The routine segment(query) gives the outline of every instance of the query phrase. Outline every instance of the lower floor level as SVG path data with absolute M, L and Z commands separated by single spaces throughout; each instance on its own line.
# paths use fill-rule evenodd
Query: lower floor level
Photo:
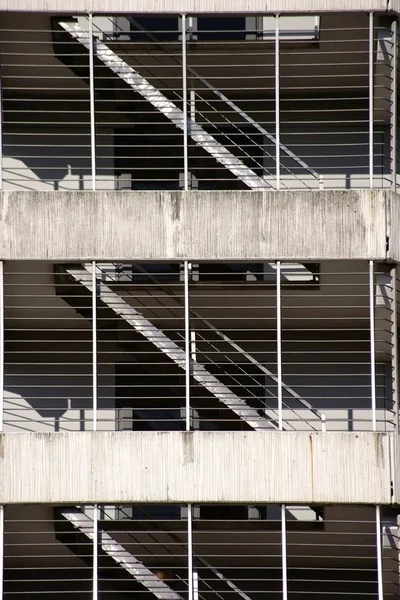
M 356 597 L 384 600 L 400 598 L 399 545 L 400 509 L 361 505 L 230 505 L 224 504 L 180 505 L 165 504 L 63 505 L 24 505 L 4 506 L 4 527 L 1 533 L 3 568 L 1 573 L 4 598 L 15 600 L 23 598 L 56 598 L 72 595 L 83 600 L 97 598 L 122 600 L 137 598 L 176 600 L 191 598 L 195 600 L 227 600 L 236 599 L 258 600 L 262 598 L 300 600 L 307 598 L 330 600 L 339 596 L 348 599 Z

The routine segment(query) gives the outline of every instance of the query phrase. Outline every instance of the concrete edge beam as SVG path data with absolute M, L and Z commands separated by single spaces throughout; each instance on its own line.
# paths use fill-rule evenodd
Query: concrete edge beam
M 397 463 L 391 459 L 400 456 L 398 437 L 385 433 L 231 432 L 71 432 L 67 433 L 5 433 L 0 436 L 0 504 L 25 503 L 78 504 L 85 503 L 243 503 L 390 504 L 392 500 L 392 470 L 396 471 Z
M 195 13 L 257 13 L 290 12 L 294 13 L 309 12 L 318 13 L 322 12 L 357 11 L 372 11 L 377 12 L 400 11 L 400 0 L 324 0 L 324 3 L 319 0 L 141 0 L 135 3 L 134 13 Z M 0 11 L 59 12 L 66 13 L 70 12 L 83 13 L 91 12 L 113 14 L 126 12 L 132 13 L 132 2 L 127 0 L 0 0 Z
M 142 260 L 277 260 L 351 260 L 363 259 L 385 260 L 387 256 L 387 237 L 390 224 L 392 239 L 400 238 L 400 196 L 381 190 L 350 190 L 346 191 L 292 191 L 182 192 L 54 191 L 0 192 L 0 260 L 112 260 L 119 261 Z

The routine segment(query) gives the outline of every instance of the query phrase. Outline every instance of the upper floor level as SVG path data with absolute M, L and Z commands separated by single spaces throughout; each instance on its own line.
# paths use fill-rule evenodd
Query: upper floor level
M 4 190 L 236 190 L 303 190 L 381 188 L 398 189 L 398 24 L 396 12 L 381 8 L 344 7 L 348 12 L 319 12 L 309 2 L 302 13 L 262 13 L 235 5 L 226 12 L 177 11 L 157 12 L 146 3 L 147 12 L 123 12 L 83 14 L 74 10 L 64 12 L 1 12 L 0 29 L 2 124 L 1 138 L 2 154 L 1 180 Z

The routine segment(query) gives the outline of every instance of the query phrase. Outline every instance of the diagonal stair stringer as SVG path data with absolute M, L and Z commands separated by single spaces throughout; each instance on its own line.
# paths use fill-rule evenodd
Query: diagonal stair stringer
M 97 58 L 113 72 L 130 86 L 135 92 L 139 94 L 181 130 L 185 130 L 185 116 L 183 111 L 154 86 L 135 69 L 127 63 L 104 43 L 99 40 L 94 41 L 90 39 L 89 33 L 77 22 L 70 21 L 60 21 L 59 25 L 88 50 L 93 42 Z M 237 157 L 192 119 L 188 118 L 188 135 L 209 154 L 251 189 L 266 189 L 274 187 L 248 167 Z
M 104 552 L 108 555 L 131 575 L 159 600 L 182 600 L 182 597 L 168 586 L 165 582 L 160 579 L 148 568 L 106 532 L 99 529 L 98 534 L 99 544 Z M 61 515 L 89 539 L 93 541 L 94 537 L 94 523 L 92 519 L 80 510 L 75 509 L 71 511 L 63 511 Z
M 182 369 L 186 371 L 186 355 L 184 350 L 167 336 L 133 307 L 109 287 L 100 280 L 97 280 L 97 292 L 100 300 L 135 329 L 139 333 L 158 348 Z M 248 405 L 246 401 L 238 396 L 223 384 L 202 365 L 192 359 L 190 363 L 191 373 L 194 379 L 250 426 L 254 430 L 276 430 L 274 423 L 259 414 L 257 410 Z M 84 264 L 82 269 L 68 268 L 67 272 L 77 281 L 92 292 L 92 282 L 93 276 L 92 265 Z

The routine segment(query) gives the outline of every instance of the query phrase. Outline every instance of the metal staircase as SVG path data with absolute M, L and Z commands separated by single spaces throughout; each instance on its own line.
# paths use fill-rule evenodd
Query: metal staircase
M 160 579 L 138 559 L 128 551 L 109 534 L 102 529 L 98 528 L 98 537 L 99 547 L 111 558 L 126 571 L 139 583 L 160 600 L 182 600 L 182 596 L 175 591 L 166 583 Z M 94 529 L 94 521 L 83 511 L 77 507 L 69 511 L 63 510 L 61 514 L 74 528 L 86 536 L 89 540 L 93 541 L 95 536 Z M 196 555 L 198 562 L 211 571 L 217 578 L 225 583 L 230 592 L 231 590 L 245 600 L 251 600 L 249 596 L 242 591 L 236 584 L 223 575 L 221 571 L 212 566 L 210 563 L 200 556 Z M 177 541 L 172 533 L 172 537 Z
M 60 26 L 88 50 L 92 45 L 97 58 L 177 127 L 183 131 L 185 127 L 185 114 L 174 102 L 169 99 L 145 78 L 141 75 L 137 69 L 127 63 L 120 54 L 116 54 L 106 43 L 95 36 L 91 39 L 89 33 L 86 28 L 82 26 L 83 18 L 78 21 L 59 21 Z M 221 143 L 193 118 L 188 115 L 188 134 L 192 140 L 252 190 L 274 188 L 272 183 L 255 172 Z M 277 144 L 277 139 L 232 101 L 188 66 L 188 72 L 207 90 L 211 90 L 219 100 L 225 103 L 232 110 L 237 113 L 242 121 L 250 125 L 272 143 Z M 280 143 L 279 148 L 281 153 L 298 165 L 313 178 L 318 181 L 319 189 L 323 188 L 323 177 L 314 170 L 284 145 Z M 242 148 L 228 135 L 228 134 L 223 133 L 224 138 L 230 143 L 231 147 L 237 148 L 254 164 L 266 174 L 271 175 L 263 165 Z M 242 134 L 255 146 L 261 155 L 268 154 L 266 147 L 256 143 L 233 122 L 228 123 Z M 204 122 L 218 130 L 218 134 L 222 133 L 214 123 L 204 114 L 197 112 Z M 286 167 L 292 177 L 300 182 L 304 188 L 305 183 L 295 172 Z M 201 97 L 198 90 L 195 95 L 212 110 L 215 110 L 211 104 Z M 152 41 L 158 42 L 150 33 L 146 32 Z M 180 103 L 184 98 L 178 97 Z M 271 158 L 276 159 L 269 154 Z
M 278 377 L 272 371 L 262 364 L 250 353 L 245 350 L 236 342 L 232 340 L 223 332 L 206 319 L 196 310 L 189 308 L 189 317 L 204 326 L 203 330 L 195 332 L 196 340 L 195 345 L 198 350 L 198 355 L 206 359 L 208 371 L 215 366 L 215 376 L 228 380 L 227 386 L 236 389 L 240 388 L 242 395 L 258 404 L 261 398 L 269 398 L 273 405 L 277 406 L 277 397 L 268 387 L 265 383 L 260 383 L 258 377 L 262 374 L 272 383 L 281 386 L 286 398 L 291 398 L 295 403 L 297 408 L 288 405 L 287 401 L 283 399 L 283 409 L 299 421 L 308 422 L 316 419 L 320 424 L 322 432 L 326 430 L 326 415 L 314 407 L 291 387 L 283 381 L 279 382 Z M 184 302 L 171 288 L 159 281 L 155 275 L 150 273 L 141 266 L 136 264 L 136 268 L 147 277 L 150 282 L 168 301 L 168 307 L 174 303 L 179 307 L 184 307 Z M 97 269 L 109 280 L 113 279 L 112 273 L 116 266 L 111 263 L 97 263 Z M 276 409 L 269 408 L 265 401 L 262 411 L 272 422 L 276 424 L 277 414 Z M 223 367 L 220 361 L 214 361 L 213 356 L 216 352 L 227 360 Z M 133 276 L 123 270 L 122 277 L 133 283 Z M 291 429 L 296 430 L 296 426 L 288 420 L 285 424 L 285 429 Z M 121 274 L 118 270 L 115 277 L 118 282 L 118 288 L 121 290 Z M 131 290 L 123 285 L 123 293 L 132 296 Z M 184 338 L 177 330 L 176 335 L 181 337 L 184 344 Z M 243 382 L 243 375 L 247 380 L 247 384 Z M 302 410 L 302 417 L 297 413 Z M 225 349 L 224 351 L 221 346 L 221 341 Z M 193 357 L 197 362 L 196 353 Z M 318 429 L 318 427 L 311 427 L 311 429 Z M 293 264 L 289 267 L 293 270 Z M 233 367 L 233 373 L 229 366 Z M 164 304 L 160 303 L 161 309 Z
M 195 80 L 196 84 L 201 84 L 205 89 L 210 91 L 220 100 L 236 113 L 245 122 L 251 125 L 275 146 L 278 140 L 264 127 L 258 123 L 235 103 L 223 93 L 212 85 L 208 80 L 203 77 L 191 67 L 187 65 L 187 71 Z M 323 190 L 323 176 L 310 167 L 308 164 L 294 153 L 284 144 L 280 143 L 279 148 L 280 152 L 292 160 L 314 178 L 318 181 L 319 188 Z M 157 50 L 169 56 L 173 61 L 178 62 L 178 59 L 166 50 L 164 46 L 158 42 L 157 38 L 150 32 L 144 29 L 132 16 L 128 15 L 127 18 L 134 28 L 144 33 L 150 41 L 157 44 Z M 200 94 L 198 88 L 194 93 L 196 101 L 197 98 L 207 105 L 211 110 L 217 111 L 217 109 Z M 243 133 L 233 120 L 229 121 L 226 119 L 230 125 Z M 255 144 L 257 148 L 267 155 L 268 153 L 265 147 Z M 290 173 L 296 179 L 301 180 L 292 170 Z M 224 119 L 223 113 L 220 109 L 217 114 Z M 200 113 L 201 117 L 209 122 L 204 114 Z M 189 30 L 186 34 L 190 35 Z M 249 140 L 251 137 L 246 136 Z
M 163 581 L 158 578 L 154 573 L 116 541 L 113 537 L 103 530 L 99 528 L 98 533 L 98 539 L 101 549 L 132 576 L 137 582 L 141 584 L 159 600 L 181 600 L 181 596 L 174 591 Z M 89 539 L 93 541 L 95 536 L 94 529 L 94 521 L 80 509 L 74 508 L 73 510 L 67 511 L 62 511 L 62 516 Z
M 95 522 L 85 510 L 80 507 L 73 507 L 69 510 L 65 509 L 60 511 L 61 515 L 78 531 L 93 541 L 97 532 L 99 548 L 104 552 L 117 564 L 133 577 L 138 583 L 142 585 L 159 600 L 181 600 L 185 597 L 178 593 L 167 583 L 163 581 L 122 545 L 108 533 L 98 526 L 95 534 Z M 193 557 L 203 573 L 205 568 L 210 571 L 215 581 L 220 580 L 226 588 L 226 593 L 231 594 L 233 593 L 244 600 L 252 600 L 250 596 L 229 577 L 224 574 L 221 569 L 217 568 L 197 553 L 193 553 Z M 178 536 L 171 530 L 168 535 L 176 546 L 182 543 Z M 112 516 L 105 512 L 105 507 L 101 507 L 106 519 L 114 520 Z M 303 512 L 314 514 L 313 508 L 303 507 Z M 187 580 L 178 575 L 177 579 L 187 587 Z M 196 568 L 193 575 L 197 575 Z M 203 597 L 198 594 L 198 598 Z
M 135 69 L 126 62 L 102 41 L 96 39 L 95 48 L 96 57 L 114 73 L 129 85 L 132 89 L 146 100 L 182 131 L 185 129 L 185 119 L 184 112 L 155 87 Z M 201 146 L 208 153 L 251 189 L 266 189 L 272 186 L 248 167 L 239 159 L 196 122 L 190 120 L 190 125 L 188 133 L 194 142 Z M 87 31 L 77 22 L 71 21 L 60 21 L 59 25 L 88 50 L 93 42 L 90 38 Z
M 97 279 L 97 294 L 101 301 L 129 324 L 139 333 L 153 344 L 182 369 L 186 371 L 186 357 L 185 350 L 169 338 L 165 334 L 101 280 Z M 261 414 L 244 400 L 233 392 L 201 364 L 192 359 L 190 363 L 191 373 L 195 380 L 244 421 L 253 429 L 257 430 L 276 429 L 276 417 L 272 421 Z M 67 273 L 91 292 L 92 290 L 93 273 L 91 264 L 85 264 L 80 268 L 68 268 Z
M 192 316 L 201 321 L 207 331 L 211 332 L 215 338 L 226 344 L 228 351 L 226 355 L 229 363 L 236 367 L 233 374 L 227 364 L 225 368 L 211 360 L 207 362 L 207 366 L 198 362 L 197 355 L 191 355 L 190 362 L 191 374 L 195 380 L 254 430 L 277 429 L 278 414 L 276 410 L 277 398 L 267 386 L 260 383 L 255 374 L 266 376 L 275 384 L 279 383 L 277 376 L 207 320 L 203 318 L 197 312 L 191 311 Z M 182 339 L 182 346 L 173 341 L 140 312 L 103 281 L 105 275 L 110 280 L 110 263 L 96 263 L 97 295 L 101 302 L 124 320 L 182 369 L 186 370 L 187 359 L 184 348 L 184 337 L 176 332 L 177 337 Z M 320 422 L 323 431 L 325 427 L 325 415 L 316 409 L 289 386 L 281 382 L 285 394 L 296 401 L 300 410 L 306 411 Z M 93 288 L 93 264 L 85 264 L 78 268 L 70 267 L 66 270 L 70 276 L 91 292 Z M 203 333 L 197 333 L 198 341 L 206 349 L 200 353 L 207 359 L 207 351 L 212 355 L 215 351 L 215 343 L 206 337 Z M 238 371 L 251 383 L 250 389 L 239 380 Z M 252 407 L 252 398 L 259 404 L 261 396 L 263 404 L 262 410 Z M 166 297 L 180 304 L 183 301 L 168 292 Z M 285 429 L 297 429 L 292 423 L 285 423 Z M 296 415 L 296 409 L 287 407 L 291 414 Z M 260 394 L 255 393 L 253 389 L 260 386 Z M 237 356 L 239 360 L 232 359 L 232 350 Z M 248 364 L 250 368 L 243 367 L 243 358 Z M 272 402 L 268 406 L 268 396 Z M 231 388 L 239 392 L 234 393 Z M 306 420 L 303 415 L 302 420 Z

